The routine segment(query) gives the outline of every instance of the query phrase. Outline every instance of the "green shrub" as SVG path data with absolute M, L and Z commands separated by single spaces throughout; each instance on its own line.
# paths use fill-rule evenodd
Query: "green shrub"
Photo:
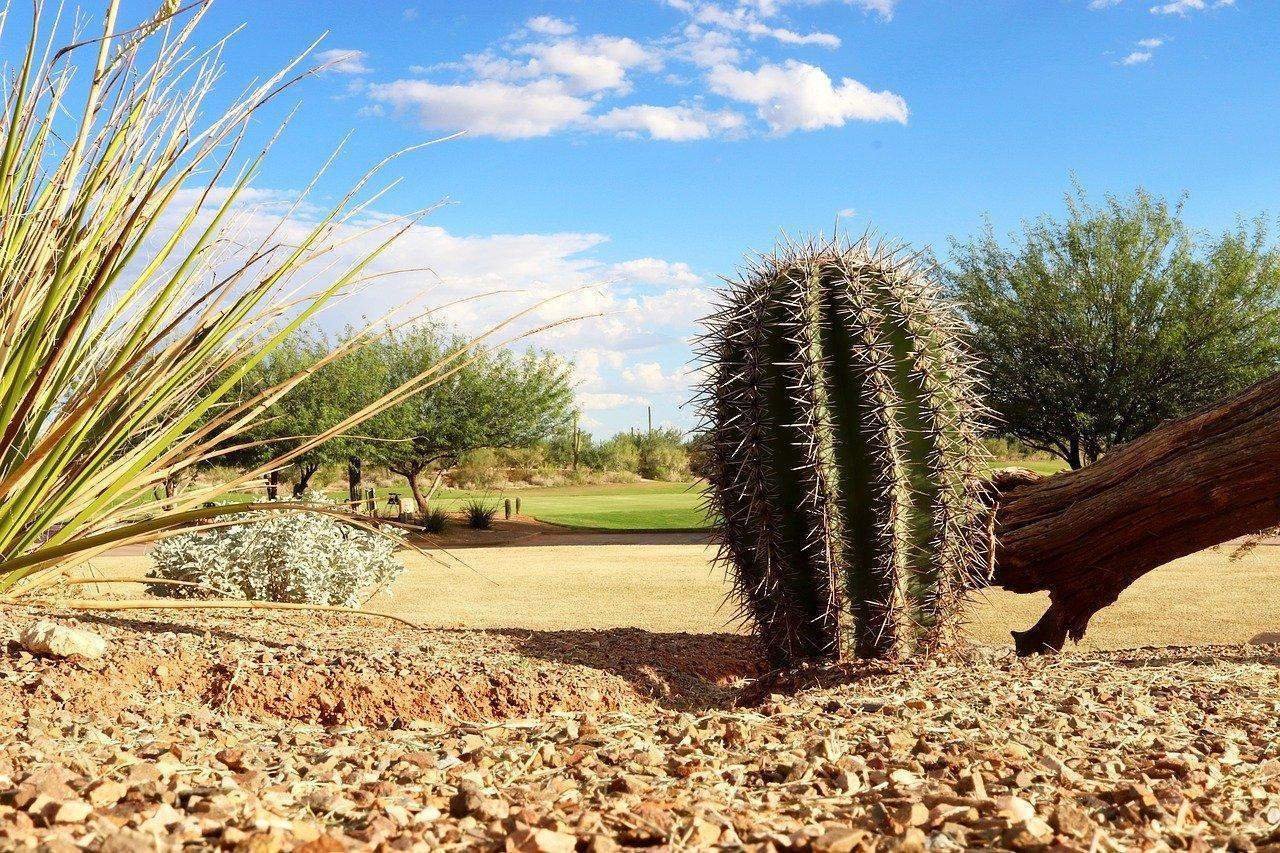
M 640 449 L 635 438 L 628 434 L 622 433 L 591 449 L 585 461 L 588 466 L 598 471 L 623 471 L 639 473 L 641 461 Z
M 689 476 L 689 455 L 681 432 L 674 429 L 660 429 L 639 437 L 636 441 L 640 456 L 638 472 L 642 477 L 655 480 L 675 481 L 686 480 Z
M 158 542 L 150 553 L 156 567 L 147 577 L 199 583 L 234 597 L 255 600 L 359 607 L 372 593 L 392 582 L 405 568 L 395 557 L 396 542 L 389 536 L 366 531 L 321 513 L 260 511 L 226 517 L 238 523 L 205 531 L 181 534 Z M 209 593 L 196 588 L 154 584 L 152 593 L 180 597 L 201 597 Z

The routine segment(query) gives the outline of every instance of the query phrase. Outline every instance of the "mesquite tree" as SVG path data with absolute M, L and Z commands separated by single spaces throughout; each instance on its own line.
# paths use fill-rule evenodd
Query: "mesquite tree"
M 701 344 L 707 368 L 701 403 L 707 429 L 704 465 L 721 548 L 744 613 L 753 622 L 776 666 L 846 655 L 888 657 L 935 645 L 948 637 L 968 590 L 990 584 L 1018 592 L 1049 591 L 1051 606 L 1034 628 L 1013 633 L 1019 654 L 1056 650 L 1069 638 L 1082 638 L 1091 617 L 1139 577 L 1173 559 L 1280 524 L 1280 375 L 1180 420 L 1171 421 L 1079 470 L 1044 479 L 1024 470 L 983 471 L 971 368 L 955 339 L 959 321 L 936 298 L 937 290 L 919 265 L 864 242 L 851 247 L 830 244 L 789 247 L 760 260 L 728 288 Z
M 989 227 L 978 239 L 955 244 L 946 281 L 971 322 L 971 340 L 988 376 L 987 401 L 1000 416 L 1001 428 L 1030 447 L 1057 455 L 1078 469 L 1165 421 L 1183 415 L 1272 374 L 1280 364 L 1280 253 L 1270 244 L 1264 223 L 1243 224 L 1209 241 L 1183 224 L 1180 208 L 1139 190 L 1128 200 L 1109 196 L 1095 208 L 1079 190 L 1067 197 L 1068 213 L 1064 219 L 1045 217 L 1027 224 L 1008 246 L 1002 245 Z
M 723 306 L 710 320 L 701 346 L 709 369 L 700 400 L 708 437 L 703 464 L 721 546 L 743 610 L 756 625 L 775 664 L 784 665 L 803 658 L 832 658 L 847 653 L 886 658 L 946 639 L 962 593 L 976 583 L 986 511 L 971 486 L 982 460 L 973 372 L 955 338 L 959 320 L 941 304 L 934 285 L 914 259 L 864 241 L 852 246 L 833 244 L 790 246 L 758 260 L 723 293 Z
M 459 363 L 430 390 L 373 419 L 368 429 L 382 440 L 375 447 L 376 459 L 393 472 L 405 477 L 421 514 L 445 475 L 466 452 L 483 448 L 526 447 L 535 444 L 572 420 L 573 393 L 569 365 L 554 355 L 533 350 L 520 354 L 504 349 L 481 351 Z M 471 346 L 469 341 L 434 324 L 426 324 L 388 337 L 385 348 L 388 367 L 387 380 L 393 386 L 402 376 L 413 375 L 452 353 Z M 434 475 L 433 485 L 424 491 L 421 477 L 428 473 Z
M 284 378 L 302 371 L 314 371 L 306 382 L 300 383 L 269 408 L 266 417 L 250 434 L 256 445 L 238 453 L 235 460 L 243 464 L 264 459 L 327 430 L 375 401 L 393 386 L 388 386 L 387 344 L 376 340 L 317 367 L 325 357 L 356 333 L 349 329 L 343 339 L 334 341 L 314 327 L 301 330 L 279 346 L 245 379 L 248 390 L 270 387 Z M 359 500 L 359 475 L 362 459 L 371 454 L 367 427 L 358 434 L 340 436 L 307 451 L 292 461 L 295 475 L 292 491 L 294 498 L 303 496 L 320 467 L 339 463 L 347 465 L 353 502 Z

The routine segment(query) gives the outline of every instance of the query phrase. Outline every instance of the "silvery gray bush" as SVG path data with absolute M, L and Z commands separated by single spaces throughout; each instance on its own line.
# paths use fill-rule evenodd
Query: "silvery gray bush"
M 358 528 L 319 513 L 259 511 L 231 517 L 238 523 L 206 531 L 183 534 L 159 542 L 151 552 L 156 568 L 147 576 L 159 579 L 197 582 L 245 599 L 355 607 L 396 578 L 405 568 L 394 556 L 395 542 L 391 538 Z M 152 591 L 166 595 L 184 597 L 207 595 L 203 590 L 156 584 Z

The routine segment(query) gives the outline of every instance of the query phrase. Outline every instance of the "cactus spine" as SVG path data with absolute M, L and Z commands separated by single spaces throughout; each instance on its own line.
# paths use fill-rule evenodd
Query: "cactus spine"
M 848 656 L 885 658 L 936 645 L 951 634 L 963 595 L 986 572 L 980 554 L 986 514 L 972 485 L 981 466 L 980 411 L 974 391 L 974 372 L 957 342 L 958 320 L 944 306 L 919 261 L 864 239 L 860 243 L 789 245 L 755 261 L 724 290 L 722 306 L 708 319 L 700 350 L 707 369 L 699 403 L 709 436 L 708 469 L 710 508 L 718 520 L 721 559 L 729 566 L 743 615 L 755 625 L 775 665 Z

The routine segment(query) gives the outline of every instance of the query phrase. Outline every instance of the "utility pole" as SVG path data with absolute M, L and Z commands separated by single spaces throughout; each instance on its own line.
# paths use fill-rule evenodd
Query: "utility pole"
M 648 435 L 651 436 L 653 431 L 652 410 L 651 404 L 650 406 L 647 406 L 648 428 Z
M 573 428 L 572 451 L 572 470 L 577 473 L 579 460 L 580 435 L 579 424 L 579 417 L 576 413 Z

